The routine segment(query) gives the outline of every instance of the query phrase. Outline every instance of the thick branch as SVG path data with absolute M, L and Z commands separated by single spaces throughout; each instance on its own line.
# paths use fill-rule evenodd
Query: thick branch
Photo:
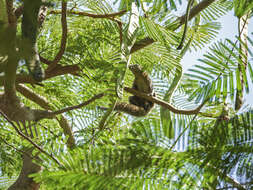
M 5 97 L 6 96 L 2 96 L 0 99 L 0 111 L 3 111 L 8 117 L 9 118 L 14 121 L 36 121 L 47 118 L 50 119 L 54 118 L 56 115 L 64 113 L 71 110 L 78 109 L 85 106 L 102 97 L 106 95 L 103 93 L 99 93 L 101 94 L 94 95 L 93 97 L 86 101 L 78 105 L 72 106 L 56 111 L 52 112 L 53 111 L 34 109 L 30 109 L 24 106 L 19 105 L 10 107 L 9 104 L 7 104 L 8 106 L 5 105 L 3 100 Z M 24 88 L 20 91 L 25 91 L 24 95 L 25 94 L 32 94 L 26 89 Z M 33 93 L 33 99 L 35 99 L 35 95 Z M 13 111 L 14 108 L 17 111 Z M 17 87 L 20 88 L 21 88 L 21 86 Z M 37 100 L 36 100 L 36 101 L 40 102 Z
M 79 66 L 77 65 L 68 65 L 66 66 L 56 65 L 54 70 L 50 71 L 46 71 L 45 79 L 53 78 L 53 77 L 67 74 L 78 75 L 78 72 L 81 70 Z
M 60 119 L 57 118 L 57 120 L 63 130 L 63 133 L 67 136 L 68 136 L 67 142 L 67 146 L 71 149 L 73 149 L 74 148 L 76 144 L 72 129 L 67 119 L 62 115 L 60 115 Z
M 44 98 L 35 93 L 30 89 L 24 85 L 18 84 L 17 83 L 16 87 L 19 92 L 27 98 L 39 105 L 43 108 L 48 110 L 52 110 L 53 109 L 49 102 Z M 73 148 L 75 145 L 75 139 L 73 135 L 73 133 L 69 124 L 67 120 L 64 116 L 60 116 L 60 119 L 57 119 L 58 122 L 63 130 L 65 135 L 69 137 L 68 138 L 67 143 L 68 147 Z
M 13 10 L 13 0 L 6 0 L 6 6 L 8 17 L 8 21 L 10 25 L 15 25 L 16 23 L 16 17 Z
M 62 57 L 65 51 L 67 40 L 67 23 L 66 14 L 67 6 L 67 2 L 63 0 L 62 3 L 61 21 L 62 29 L 62 35 L 60 49 L 53 61 L 52 60 L 48 68 L 46 69 L 49 71 L 53 70 Z
M 191 115 L 199 113 L 200 109 L 203 107 L 204 103 L 203 103 L 195 109 L 191 110 L 182 110 L 175 108 L 171 105 L 166 102 L 163 101 L 156 98 L 152 96 L 150 96 L 144 93 L 140 92 L 128 87 L 125 87 L 124 90 L 132 94 L 148 100 L 157 104 L 165 108 L 170 110 L 172 112 L 178 114 Z
M 8 42 L 8 44 L 6 40 L 6 47 L 8 58 L 6 62 L 5 73 L 2 80 L 3 82 L 5 93 L 9 99 L 12 99 L 13 103 L 16 99 L 16 91 L 15 87 L 16 75 L 17 65 L 18 67 L 18 62 L 17 53 L 15 48 L 16 32 L 16 26 L 9 26 L 6 31 L 5 30 Z
M 47 8 L 46 6 L 42 6 L 40 9 L 38 23 L 39 21 L 39 26 L 41 26 L 45 18 L 47 12 Z M 24 5 L 21 5 L 21 6 L 15 9 L 14 13 L 17 19 L 23 14 L 24 9 Z
M 14 13 L 17 19 L 23 14 L 24 6 L 25 5 L 21 5 L 21 6 L 15 9 Z
M 30 176 L 30 174 L 33 174 L 41 171 L 43 167 L 33 162 L 34 159 L 27 155 L 28 154 L 23 154 L 22 157 L 22 162 L 23 162 L 21 171 L 20 172 L 19 176 L 15 182 L 7 189 L 10 190 L 39 190 L 40 186 L 40 184 L 39 182 L 35 182 Z
M 10 98 L 14 97 L 16 93 L 15 85 L 16 77 L 16 71 L 18 63 L 18 62 L 17 58 L 13 55 L 9 54 L 8 57 L 7 65 L 5 71 L 5 76 L 3 76 L 4 86 L 5 91 L 6 95 Z
M 43 108 L 49 110 L 53 109 L 52 108 L 45 98 L 35 93 L 30 89 L 24 85 L 20 84 L 17 84 L 16 87 L 17 91 L 19 92 L 27 98 L 32 101 L 39 105 Z
M 79 66 L 77 65 L 71 65 L 63 66 L 57 65 L 56 68 L 58 68 L 51 71 L 47 71 L 45 74 L 45 76 L 44 80 L 52 78 L 58 76 L 62 75 L 69 74 L 77 75 L 80 70 Z M 34 80 L 32 76 L 28 75 L 20 75 L 20 74 L 16 76 L 16 83 L 27 83 L 34 84 L 38 82 Z M 1 76 L 0 79 L 0 86 L 3 86 L 4 84 L 4 77 Z
M 217 0 L 204 0 L 202 1 L 197 5 L 191 9 L 189 16 L 189 19 L 192 19 L 193 18 L 203 10 L 209 6 L 211 4 Z M 180 17 L 179 16 L 180 25 L 178 27 L 182 26 L 185 23 L 186 19 L 186 14 L 184 15 Z
M 48 8 L 45 6 L 41 6 L 40 9 L 38 17 L 38 21 L 39 27 L 41 27 L 46 17 Z
M 203 10 L 209 6 L 209 5 L 215 1 L 216 0 L 204 0 L 197 5 L 191 9 L 189 16 L 189 20 L 190 20 L 198 14 Z M 134 45 L 131 50 L 131 53 L 133 53 L 151 44 L 155 42 L 154 40 L 148 37 L 147 37 L 134 44 Z M 186 18 L 186 14 L 178 18 L 179 24 L 174 30 L 178 29 L 181 26 L 185 23 Z

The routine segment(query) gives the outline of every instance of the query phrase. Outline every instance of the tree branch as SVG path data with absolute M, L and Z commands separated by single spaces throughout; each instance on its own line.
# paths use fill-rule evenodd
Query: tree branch
M 206 8 L 211 4 L 217 0 L 204 0 L 202 1 L 191 9 L 189 16 L 189 20 L 191 20 L 193 18 L 203 10 Z M 180 25 L 176 28 L 178 28 L 184 24 L 186 20 L 186 16 L 188 15 L 184 14 L 183 16 L 179 17 L 178 21 L 179 19 Z
M 78 64 L 74 64 L 76 65 L 65 65 L 67 66 L 56 65 L 54 70 L 48 71 L 46 71 L 45 75 L 45 79 L 53 78 L 53 77 L 61 75 L 70 74 L 74 75 L 78 75 L 78 72 L 81 71 L 80 66 L 79 68 Z
M 175 108 L 171 105 L 166 102 L 163 101 L 156 98 L 152 96 L 150 96 L 144 93 L 140 92 L 128 87 L 124 87 L 124 90 L 132 94 L 140 97 L 155 103 L 165 108 L 170 110 L 170 111 L 174 113 L 179 114 L 189 115 L 198 114 L 200 110 L 203 106 L 205 103 L 205 102 L 200 105 L 195 109 L 191 110 L 182 110 Z
M 51 71 L 47 71 L 45 74 L 45 76 L 44 80 L 52 78 L 58 76 L 67 74 L 78 75 L 78 73 L 80 70 L 79 66 L 77 65 L 69 65 L 65 66 L 57 65 L 56 68 L 58 68 Z M 16 76 L 16 83 L 27 83 L 34 84 L 38 83 L 38 82 L 34 80 L 32 76 L 28 75 L 22 75 L 20 74 Z M 4 77 L 2 76 L 0 76 L 0 86 L 3 86 L 4 84 Z
M 56 111 L 50 113 L 54 115 L 62 114 L 62 113 L 76 109 L 78 109 L 87 105 L 100 98 L 101 98 L 106 95 L 105 93 L 101 93 L 99 94 L 93 96 L 93 97 L 86 101 L 78 105 L 68 107 L 57 111 Z
M 15 46 L 16 40 L 16 25 L 15 27 L 9 26 L 11 27 L 8 27 L 6 31 L 5 31 L 8 42 L 6 45 L 7 54 L 8 58 L 6 62 L 5 73 L 2 80 L 4 87 L 5 93 L 11 102 L 15 102 L 16 100 L 16 91 L 15 86 L 16 76 L 16 72 L 18 64 L 18 59 L 16 50 Z
M 0 137 L 1 141 L 2 141 L 8 146 L 12 148 L 17 152 L 21 153 L 21 155 L 24 154 L 30 158 L 33 159 L 38 159 L 35 157 L 33 157 L 25 151 L 21 150 L 17 148 L 13 145 L 8 143 L 4 138 Z
M 67 14 L 69 14 L 81 16 L 85 16 L 95 18 L 113 18 L 117 16 L 121 16 L 127 12 L 126 10 L 123 10 L 119 12 L 114 13 L 102 14 L 94 14 L 85 12 L 81 12 L 77 11 L 67 10 Z M 61 11 L 53 10 L 48 14 L 61 14 Z
M 204 0 L 197 5 L 191 9 L 189 16 L 189 20 L 190 20 L 198 14 L 216 0 Z M 154 40 L 148 37 L 147 37 L 135 43 L 131 50 L 131 53 L 133 53 L 155 42 Z M 186 18 L 186 14 L 177 19 L 177 20 L 179 23 L 175 28 L 174 30 L 178 29 L 181 26 L 185 23 Z
M 67 3 L 66 1 L 62 0 L 62 6 L 61 19 L 62 31 L 62 35 L 60 49 L 56 56 L 55 57 L 53 61 L 51 61 L 49 67 L 48 66 L 47 71 L 50 71 L 54 69 L 59 61 L 60 61 L 65 51 L 67 40 L 67 21 L 66 17 Z
M 35 93 L 30 89 L 24 85 L 22 84 L 17 84 L 16 87 L 17 91 L 21 93 L 24 96 L 30 100 L 41 106 L 41 107 L 45 109 L 50 110 L 52 109 L 52 106 L 50 106 L 49 102 L 43 97 L 36 93 Z
M 45 150 L 30 139 L 31 138 L 27 136 L 18 129 L 14 123 L 10 120 L 9 119 L 0 109 L 0 114 L 9 122 L 18 134 L 29 142 L 36 148 L 41 152 L 48 156 L 50 158 L 54 161 L 60 166 L 61 166 L 60 162 L 51 154 L 50 154 L 47 152 Z
M 41 6 L 39 12 L 38 19 L 38 23 L 39 27 L 41 27 L 46 17 L 48 8 L 45 6 Z
M 9 113 L 7 114 L 6 114 L 11 120 L 18 121 L 24 120 L 29 121 L 37 121 L 46 118 L 50 119 L 55 117 L 56 115 L 64 113 L 71 110 L 78 109 L 85 106 L 102 97 L 106 95 L 105 93 L 101 93 L 99 94 L 93 96 L 93 97 L 86 101 L 78 105 L 72 106 L 56 111 L 52 111 L 35 109 L 30 109 L 24 106 L 14 107 L 6 107 L 6 106 L 3 102 L 3 104 L 0 104 L 0 110 L 4 111 L 4 113 Z M 21 87 L 23 86 L 18 86 L 18 87 L 22 93 L 23 91 L 24 95 L 32 96 L 32 99 L 39 103 L 39 102 L 44 101 L 38 97 L 36 100 L 36 95 L 32 92 L 27 89 L 23 88 Z M 14 114 L 13 112 L 13 108 L 16 108 L 17 110 Z M 1 103 L 1 99 L 5 98 L 3 97 L 5 96 L 1 97 L 0 102 Z M 45 104 L 45 102 L 42 103 Z
M 17 20 L 13 10 L 13 0 L 5 0 L 6 2 L 6 6 L 8 17 L 8 21 L 10 25 L 16 25 L 16 20 Z
M 17 19 L 23 14 L 24 6 L 25 5 L 23 5 L 19 6 L 19 7 L 15 9 L 14 13 Z
M 73 133 L 72 129 L 67 119 L 62 115 L 61 114 L 59 119 L 58 117 L 57 120 L 59 124 L 63 130 L 63 133 L 67 136 L 68 136 L 67 142 L 67 146 L 71 149 L 73 149 L 75 147 L 76 143 Z
M 43 119 L 50 119 L 55 117 L 56 115 L 64 113 L 68 111 L 75 110 L 73 109 L 78 109 L 85 106 L 102 97 L 106 94 L 102 93 L 101 93 L 96 95 L 95 95 L 90 99 L 78 105 L 72 106 L 56 111 L 52 111 L 42 110 L 34 109 L 30 110 L 33 115 L 33 116 L 32 120 L 37 121 Z M 26 120 L 28 120 L 27 118 Z
M 114 17 L 119 16 L 121 16 L 127 12 L 126 10 L 120 11 L 120 12 L 105 14 L 98 15 L 85 12 L 81 12 L 70 10 L 66 10 L 67 7 L 63 7 L 62 10 L 63 11 L 53 10 L 48 13 L 51 14 L 62 14 L 62 34 L 61 47 L 58 53 L 53 61 L 48 60 L 43 57 L 40 54 L 40 58 L 41 62 L 46 63 L 44 64 L 50 65 L 47 70 L 51 70 L 55 68 L 54 67 L 53 65 L 56 65 L 60 60 L 64 52 L 66 44 L 67 34 L 67 29 L 66 14 L 70 14 L 82 16 L 86 16 L 94 18 L 107 18 L 112 20 L 116 22 L 119 26 L 120 32 L 122 23 L 114 18 Z M 120 33 L 120 39 L 122 38 Z
M 19 92 L 27 98 L 39 105 L 43 108 L 49 110 L 53 110 L 52 106 L 50 104 L 46 99 L 42 97 L 37 94 L 36 94 L 30 89 L 24 85 L 20 84 L 17 84 L 16 87 L 18 91 Z M 67 120 L 64 116 L 60 116 L 60 119 L 57 118 L 57 120 L 59 124 L 63 130 L 65 135 L 68 136 L 67 143 L 68 147 L 73 148 L 75 145 L 75 139 L 73 135 L 73 133 L 69 124 Z

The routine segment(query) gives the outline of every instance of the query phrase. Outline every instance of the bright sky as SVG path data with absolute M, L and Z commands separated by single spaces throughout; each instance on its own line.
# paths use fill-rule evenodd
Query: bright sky
M 224 39 L 228 38 L 232 40 L 234 40 L 236 35 L 238 35 L 237 30 L 237 18 L 234 16 L 232 10 L 228 15 L 224 16 L 220 19 L 217 21 L 221 22 L 221 25 L 222 27 L 217 39 L 218 42 L 220 39 Z M 197 60 L 200 58 L 204 58 L 201 56 L 207 51 L 211 44 L 210 45 L 206 47 L 201 50 L 198 50 L 198 52 L 195 52 L 187 53 L 182 61 L 183 66 L 184 70 L 185 71 L 194 65 L 201 63 Z M 245 98 L 244 96 L 245 104 L 249 104 L 252 108 L 253 106 L 253 82 L 248 76 L 250 89 L 251 94 L 247 94 Z M 253 34 L 253 21 L 251 18 L 249 25 L 249 35 L 252 40 Z M 253 60 L 248 60 L 252 63 L 253 61 Z

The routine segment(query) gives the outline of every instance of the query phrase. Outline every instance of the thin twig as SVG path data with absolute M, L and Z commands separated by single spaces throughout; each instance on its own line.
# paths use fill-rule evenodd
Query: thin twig
M 0 114 L 11 124 L 17 133 L 29 142 L 36 148 L 41 152 L 48 156 L 49 157 L 53 160 L 60 166 L 62 166 L 58 160 L 51 154 L 50 154 L 47 152 L 42 148 L 34 142 L 33 141 L 32 139 L 31 139 L 18 129 L 12 121 L 0 110 Z
M 43 97 L 35 93 L 29 88 L 24 85 L 18 84 L 16 86 L 18 91 L 27 98 L 39 105 L 43 108 L 47 110 L 53 110 L 53 108 L 47 100 Z M 68 140 L 67 142 L 68 146 L 73 146 L 71 145 L 75 144 L 75 140 L 73 135 L 72 130 L 68 123 L 66 119 L 62 116 L 62 118 L 57 120 L 59 124 L 63 129 L 65 135 L 68 136 Z M 37 132 L 36 126 L 34 126 L 35 128 L 35 132 Z M 71 144 L 68 144 L 69 143 Z
M 58 138 L 58 135 L 57 135 L 47 127 L 39 123 L 39 127 L 40 126 L 46 130 L 46 131 L 50 131 L 48 132 L 50 133 L 54 136 L 56 137 L 57 136 Z
M 0 137 L 1 141 L 2 141 L 8 146 L 12 148 L 16 151 L 22 153 L 20 154 L 24 154 L 29 157 L 29 158 L 38 160 L 38 158 L 32 156 L 26 152 L 17 148 L 13 145 L 9 144 L 4 138 Z
M 128 87 L 124 87 L 124 90 L 132 94 L 148 100 L 161 106 L 165 108 L 170 110 L 172 112 L 178 114 L 191 115 L 198 114 L 200 110 L 204 105 L 205 101 L 195 109 L 191 110 L 181 110 L 176 108 L 164 101 L 156 98 L 152 96 L 150 96 L 146 94 L 141 92 Z
M 122 22 L 115 20 L 117 23 L 119 28 L 120 42 L 120 47 L 121 47 L 123 39 L 123 35 Z
M 105 128 L 106 122 L 107 120 L 109 116 L 110 116 L 114 109 L 117 103 L 117 98 L 112 105 L 106 112 L 99 123 L 98 128 L 101 130 L 103 130 L 104 126 Z
M 71 10 L 69 10 L 68 9 L 67 14 L 71 14 L 81 16 L 85 16 L 95 18 L 113 18 L 117 16 L 121 16 L 127 12 L 128 11 L 124 10 L 114 13 L 102 14 L 95 14 L 84 12 L 75 11 Z M 61 14 L 61 11 L 53 10 L 48 13 L 50 14 Z
M 189 20 L 190 20 L 215 1 L 217 0 L 203 0 L 197 5 L 192 8 L 189 15 Z M 135 43 L 131 50 L 131 53 L 133 53 L 137 51 L 150 45 L 155 42 L 154 40 L 148 37 L 147 37 Z M 186 19 L 186 14 L 182 15 L 184 16 L 179 17 L 179 19 L 177 19 L 179 23 L 175 28 L 174 30 L 178 29 L 180 27 L 185 23 Z
M 67 6 L 63 6 L 62 4 L 62 11 L 53 10 L 48 13 L 51 14 L 62 14 L 62 34 L 61 47 L 58 53 L 53 61 L 48 60 L 43 57 L 40 54 L 40 60 L 44 63 L 48 65 L 50 65 L 47 70 L 52 70 L 59 61 L 61 58 L 64 52 L 66 47 L 67 33 L 67 27 L 66 16 L 67 14 L 71 14 L 81 16 L 85 16 L 95 18 L 106 18 L 116 22 L 119 26 L 123 24 L 118 20 L 114 18 L 117 16 L 121 16 L 127 12 L 126 10 L 123 10 L 119 12 L 106 14 L 99 14 L 101 15 L 84 12 L 80 12 L 71 10 L 67 10 Z
M 78 105 L 68 107 L 57 111 L 51 112 L 52 115 L 56 115 L 61 114 L 65 112 L 70 111 L 76 109 L 82 108 L 82 107 L 87 105 L 91 103 L 97 99 L 101 98 L 101 97 L 105 96 L 105 93 L 101 93 L 99 94 L 93 96 L 93 97 L 86 101 Z
M 196 118 L 198 114 L 196 113 L 188 125 L 188 126 L 183 129 L 183 131 L 182 131 L 174 142 L 172 146 L 171 145 L 170 150 L 172 150 L 175 146 L 179 140 L 186 131 L 191 125 L 191 124 Z
M 185 24 L 184 30 L 182 36 L 181 41 L 178 47 L 177 46 L 177 50 L 178 50 L 182 49 L 184 42 L 185 41 L 188 28 L 188 24 L 190 9 L 192 5 L 193 1 L 194 0 L 189 0 L 188 3 L 186 11 Z

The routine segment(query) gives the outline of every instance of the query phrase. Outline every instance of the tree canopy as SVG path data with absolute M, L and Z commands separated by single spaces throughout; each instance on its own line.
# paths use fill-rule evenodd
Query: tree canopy
M 253 134 L 253 112 L 245 98 L 245 94 L 252 94 L 253 74 L 253 35 L 248 32 L 249 21 L 252 20 L 253 0 L 247 0 L 158 0 L 16 0 L 0 0 L 0 175 L 0 189 L 16 190 L 111 189 L 235 189 L 253 189 L 253 152 L 252 148 Z M 234 38 L 223 39 L 218 35 L 222 25 L 217 20 L 232 10 L 237 20 L 237 33 Z M 183 70 L 182 59 L 187 52 L 199 51 L 211 43 L 206 53 L 187 71 Z

